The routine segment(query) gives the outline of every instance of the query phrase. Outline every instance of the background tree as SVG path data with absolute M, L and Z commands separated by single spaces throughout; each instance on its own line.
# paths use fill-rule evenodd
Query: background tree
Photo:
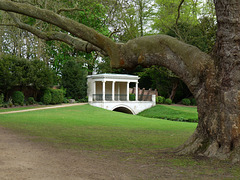
M 68 60 L 64 65 L 62 71 L 62 85 L 65 89 L 66 87 L 66 96 L 77 100 L 85 98 L 87 94 L 87 71 L 84 67 L 83 69 L 83 64 L 74 60 Z
M 0 59 L 0 92 L 4 93 L 5 97 L 7 98 L 12 94 L 10 94 L 15 87 L 17 87 L 22 91 L 26 90 L 28 86 L 29 87 L 33 88 L 35 93 L 33 95 L 36 100 L 38 95 L 38 90 L 43 90 L 47 88 L 52 86 L 54 83 L 54 74 L 50 68 L 43 61 L 37 60 L 33 60 L 29 61 L 29 60 L 8 55 L 9 56 L 3 55 Z

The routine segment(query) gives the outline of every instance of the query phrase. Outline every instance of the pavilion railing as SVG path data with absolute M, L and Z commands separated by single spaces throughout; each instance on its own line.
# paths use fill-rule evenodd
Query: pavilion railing
M 114 94 L 114 101 L 127 101 L 127 94 Z M 152 95 L 138 95 L 138 101 L 152 101 Z M 93 94 L 93 101 L 103 101 L 103 94 Z M 112 101 L 112 94 L 105 94 L 105 101 Z M 129 101 L 133 101 L 137 100 L 135 98 L 135 94 L 130 94 L 129 97 Z

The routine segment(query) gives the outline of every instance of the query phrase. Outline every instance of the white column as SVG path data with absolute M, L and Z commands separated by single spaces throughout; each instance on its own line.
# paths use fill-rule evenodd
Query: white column
M 103 100 L 104 102 L 105 100 L 105 83 L 107 82 L 103 81 L 102 80 L 103 85 L 102 86 L 103 90 L 102 88 Z
M 127 82 L 127 101 L 129 101 L 129 86 L 130 82 Z
M 138 82 L 136 82 L 136 89 L 135 96 L 135 100 L 138 101 Z
M 112 101 L 116 100 L 115 99 L 115 81 L 113 81 L 112 84 Z
M 93 84 L 93 102 L 95 100 L 96 101 L 97 100 L 96 93 L 96 81 L 94 81 Z
M 118 83 L 118 94 L 117 92 L 118 96 L 118 100 L 120 100 L 120 83 Z

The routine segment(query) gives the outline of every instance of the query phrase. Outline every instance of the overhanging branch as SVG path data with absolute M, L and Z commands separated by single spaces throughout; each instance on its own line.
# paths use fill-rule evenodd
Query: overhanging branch
M 55 32 L 49 32 L 47 33 L 39 30 L 27 24 L 23 23 L 12 13 L 8 13 L 14 21 L 16 24 L 14 25 L 12 25 L 21 29 L 28 30 L 26 31 L 30 32 L 38 37 L 47 41 L 54 40 L 61 41 L 66 43 L 72 46 L 76 49 L 80 51 L 86 52 L 88 53 L 92 51 L 98 51 L 104 55 L 106 55 L 106 53 L 97 47 L 87 42 L 74 37 L 68 34 L 54 31 Z
M 0 10 L 3 10 L 9 12 L 13 12 L 24 15 L 34 18 L 39 19 L 48 23 L 55 25 L 64 30 L 72 34 L 77 37 L 90 43 L 106 52 L 108 55 L 114 58 L 118 58 L 113 53 L 113 49 L 117 47 L 115 43 L 109 38 L 99 33 L 93 29 L 86 26 L 68 18 L 59 15 L 49 10 L 43 9 L 27 4 L 14 2 L 7 0 L 1 0 L 0 3 Z

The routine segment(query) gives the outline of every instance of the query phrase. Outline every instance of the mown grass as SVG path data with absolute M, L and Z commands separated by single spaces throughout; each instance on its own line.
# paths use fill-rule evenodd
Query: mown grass
M 169 120 L 179 121 L 198 122 L 198 117 L 197 108 L 195 107 L 180 106 L 162 105 L 157 105 L 140 113 L 137 115 L 152 118 L 168 119 Z
M 175 122 L 130 115 L 116 112 L 109 111 L 87 105 L 78 106 L 55 109 L 38 110 L 38 111 L 9 114 L 0 115 L 0 125 L 11 129 L 34 137 L 38 141 L 48 142 L 55 145 L 64 146 L 70 148 L 97 150 L 120 150 L 125 152 L 142 151 L 152 151 L 165 148 L 175 148 L 184 142 L 193 132 L 197 125 L 192 123 Z

